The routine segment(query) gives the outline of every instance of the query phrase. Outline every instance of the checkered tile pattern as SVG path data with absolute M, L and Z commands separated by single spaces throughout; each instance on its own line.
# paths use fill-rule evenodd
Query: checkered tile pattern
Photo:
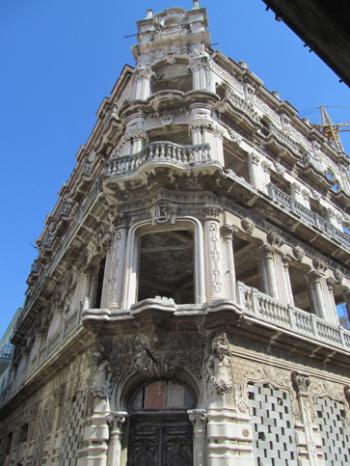
M 75 466 L 77 462 L 77 455 L 80 444 L 82 424 L 86 409 L 86 394 L 83 392 L 77 392 L 71 403 L 71 406 L 69 410 L 67 422 L 65 424 L 64 430 L 65 434 L 61 452 L 59 466 Z
M 329 398 L 318 398 L 316 404 L 318 426 L 321 434 L 323 454 L 324 453 L 327 466 L 350 466 L 350 432 L 346 422 L 344 404 Z
M 297 452 L 290 399 L 287 392 L 279 389 L 274 388 L 267 384 L 255 383 L 248 383 L 248 390 L 251 421 L 253 428 L 254 450 L 257 466 L 297 466 Z

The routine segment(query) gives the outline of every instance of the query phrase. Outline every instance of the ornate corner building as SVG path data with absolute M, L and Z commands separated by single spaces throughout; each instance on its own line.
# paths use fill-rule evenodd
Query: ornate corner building
M 124 68 L 110 96 L 102 102 L 92 134 L 77 156 L 76 167 L 66 183 L 38 241 L 40 253 L 30 272 L 25 307 L 18 320 L 12 340 L 15 346 L 9 386 L 0 400 L 0 461 L 1 465 L 44 466 L 343 466 L 350 465 L 350 332 L 339 323 L 337 307 L 346 308 L 350 294 L 350 238 L 348 157 L 334 149 L 320 132 L 298 117 L 295 108 L 267 90 L 244 62 L 237 63 L 210 47 L 206 10 L 195 2 L 192 11 L 174 8 L 155 15 L 149 10 L 146 19 L 138 22 L 138 42 L 133 51 L 137 66 Z

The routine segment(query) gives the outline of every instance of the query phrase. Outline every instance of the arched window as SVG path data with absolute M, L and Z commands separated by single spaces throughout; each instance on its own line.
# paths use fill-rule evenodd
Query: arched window
M 159 380 L 151 382 L 140 387 L 131 396 L 129 405 L 130 422 L 127 466 L 193 466 L 192 426 L 186 409 L 194 407 L 194 395 L 188 387 L 176 381 L 168 380 Z
M 130 407 L 132 411 L 157 410 L 183 410 L 192 409 L 194 405 L 194 397 L 190 390 L 186 386 L 170 380 L 161 380 L 150 383 L 139 388 L 134 394 L 131 400 L 131 405 Z
M 140 241 L 140 257 L 139 272 L 138 301 L 151 298 L 160 297 L 165 297 L 173 299 L 176 304 L 189 304 L 194 302 L 194 265 L 193 242 L 193 233 L 189 230 L 175 230 L 173 231 L 157 232 L 151 233 L 141 236 Z

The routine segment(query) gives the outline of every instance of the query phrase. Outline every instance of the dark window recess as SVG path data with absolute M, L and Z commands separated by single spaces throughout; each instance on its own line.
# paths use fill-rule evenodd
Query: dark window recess
M 294 305 L 298 308 L 308 312 L 314 313 L 314 311 L 311 299 L 309 281 L 305 271 L 295 266 L 294 264 L 289 264 L 289 273 L 294 302 Z
M 255 288 L 262 292 L 269 292 L 264 287 L 262 279 L 261 262 L 259 251 L 255 243 L 246 241 L 235 236 L 233 245 L 235 266 L 236 270 L 236 276 L 237 280 L 250 287 Z
M 194 302 L 194 265 L 193 242 L 193 236 L 192 232 L 185 230 L 175 230 L 173 231 L 143 235 L 140 240 L 140 260 L 138 294 L 138 301 L 158 297 L 163 297 L 172 298 L 178 304 L 189 304 Z
M 101 302 L 103 285 L 104 274 L 105 268 L 106 258 L 105 258 L 101 260 L 98 271 L 97 278 L 96 296 L 95 301 L 95 308 L 99 308 L 101 306 Z
M 28 423 L 24 424 L 23 424 L 20 430 L 19 441 L 21 443 L 27 441 L 28 435 Z
M 5 455 L 9 455 L 11 452 L 12 442 L 13 438 L 13 434 L 12 432 L 7 435 L 7 440 L 5 452 Z

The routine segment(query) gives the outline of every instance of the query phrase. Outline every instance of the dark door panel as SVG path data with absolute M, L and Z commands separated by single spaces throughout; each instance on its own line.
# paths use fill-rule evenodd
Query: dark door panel
M 192 466 L 193 462 L 192 457 L 192 426 L 188 419 L 184 416 L 181 418 L 159 417 L 145 415 L 131 418 L 129 443 L 128 452 L 128 466 Z

